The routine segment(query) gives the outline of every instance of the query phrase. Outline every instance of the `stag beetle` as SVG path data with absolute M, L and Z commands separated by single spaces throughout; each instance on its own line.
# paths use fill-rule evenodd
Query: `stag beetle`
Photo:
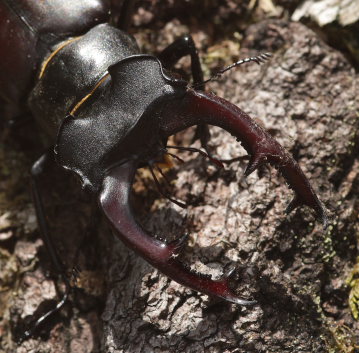
M 63 0 L 26 1 L 0 0 L 0 46 L 2 54 L 0 70 L 0 89 L 3 114 L 9 120 L 29 108 L 36 121 L 53 142 L 53 149 L 36 161 L 31 171 L 32 192 L 40 231 L 57 271 L 62 275 L 68 288 L 63 298 L 54 309 L 39 319 L 33 329 L 26 332 L 29 337 L 38 325 L 66 302 L 71 287 L 52 241 L 39 188 L 39 177 L 44 171 L 47 160 L 51 154 L 60 166 L 73 172 L 80 178 L 84 189 L 97 196 L 98 205 L 111 225 L 117 237 L 164 274 L 181 284 L 200 292 L 242 305 L 252 305 L 254 301 L 241 299 L 230 286 L 228 274 L 218 281 L 192 271 L 181 263 L 177 256 L 185 243 L 186 237 L 167 243 L 151 236 L 135 221 L 129 201 L 129 196 L 136 169 L 150 165 L 168 153 L 167 137 L 197 124 L 202 146 L 206 148 L 207 124 L 219 126 L 235 136 L 249 154 L 250 160 L 245 173 L 246 177 L 260 166 L 267 162 L 277 167 L 296 194 L 287 211 L 301 205 L 311 206 L 326 226 L 327 218 L 325 210 L 299 166 L 284 148 L 237 106 L 204 90 L 205 83 L 197 51 L 191 36 L 179 38 L 156 57 L 141 53 L 135 39 L 126 32 L 133 9 L 134 0 L 126 0 L 115 8 L 105 0 L 84 0 L 80 2 Z M 180 58 L 190 55 L 193 85 L 171 74 L 171 69 Z M 218 74 L 249 61 L 260 62 L 268 58 L 267 53 L 256 57 L 243 60 L 223 70 Z

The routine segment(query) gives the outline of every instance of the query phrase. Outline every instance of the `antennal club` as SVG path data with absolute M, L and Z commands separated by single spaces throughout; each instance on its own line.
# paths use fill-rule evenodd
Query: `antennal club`
M 224 73 L 230 70 L 243 64 L 251 62 L 255 62 L 259 65 L 266 62 L 267 61 L 271 58 L 272 54 L 268 52 L 266 53 L 262 53 L 257 56 L 242 59 L 220 70 L 216 73 L 210 78 L 206 80 L 202 83 L 200 84 L 205 84 L 212 81 L 218 80 L 222 75 Z M 197 88 L 198 86 L 199 85 L 195 85 L 191 87 L 193 88 Z

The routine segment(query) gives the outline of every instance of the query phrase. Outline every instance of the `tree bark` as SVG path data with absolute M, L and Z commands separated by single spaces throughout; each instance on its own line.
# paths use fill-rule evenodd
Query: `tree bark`
M 348 347 L 358 341 L 359 325 L 352 318 L 347 306 L 349 290 L 344 281 L 354 264 L 357 253 L 358 183 L 357 141 L 358 125 L 358 77 L 342 55 L 327 46 L 316 35 L 301 24 L 282 21 L 265 21 L 247 28 L 242 54 L 253 48 L 262 52 L 274 52 L 271 62 L 259 67 L 248 66 L 225 76 L 220 82 L 209 88 L 239 106 L 273 134 L 297 159 L 329 211 L 331 222 L 326 232 L 309 211 L 303 207 L 286 218 L 285 209 L 292 196 L 283 179 L 272 169 L 266 168 L 243 180 L 244 163 L 235 163 L 222 172 L 203 163 L 199 156 L 179 168 L 176 182 L 177 198 L 190 197 L 190 243 L 186 248 L 185 261 L 197 270 L 219 276 L 225 266 L 235 263 L 245 268 L 250 267 L 258 276 L 245 284 L 253 291 L 260 304 L 252 308 L 245 308 L 213 300 L 180 286 L 159 273 L 119 244 L 113 250 L 110 270 L 111 286 L 104 313 L 105 351 L 112 352 L 278 352 L 326 352 L 345 338 Z M 154 203 L 145 225 L 156 234 L 163 236 L 178 226 L 180 211 L 165 201 Z M 241 151 L 237 142 L 221 130 L 212 128 L 211 146 L 215 146 L 215 154 L 224 158 L 235 158 Z M 176 236 L 183 234 L 182 227 Z M 343 334 L 342 327 L 349 327 Z

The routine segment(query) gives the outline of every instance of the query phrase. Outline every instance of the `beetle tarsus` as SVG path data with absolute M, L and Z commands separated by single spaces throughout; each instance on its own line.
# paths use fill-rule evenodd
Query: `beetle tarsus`
M 60 310 L 61 310 L 68 300 L 72 287 L 68 285 L 66 285 L 66 290 L 62 298 L 61 299 L 54 308 L 50 310 L 39 318 L 36 321 L 32 326 L 31 329 L 25 331 L 18 341 L 19 341 L 19 344 L 32 337 L 43 323 L 50 317 Z

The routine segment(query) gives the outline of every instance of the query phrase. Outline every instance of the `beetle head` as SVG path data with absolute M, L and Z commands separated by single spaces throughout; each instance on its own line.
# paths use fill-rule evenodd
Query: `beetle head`
M 120 164 L 130 159 L 137 159 L 141 162 L 155 158 L 161 150 L 160 122 L 163 103 L 172 97 L 179 97 L 185 95 L 187 82 L 172 78 L 166 74 L 157 58 L 146 55 L 136 55 L 127 58 L 112 66 L 108 69 L 109 75 L 98 90 L 76 111 L 76 115 L 70 115 L 66 117 L 60 129 L 55 150 L 58 162 L 64 167 L 73 171 L 81 177 L 83 184 L 93 190 L 97 190 L 100 186 L 106 170 L 114 164 Z

